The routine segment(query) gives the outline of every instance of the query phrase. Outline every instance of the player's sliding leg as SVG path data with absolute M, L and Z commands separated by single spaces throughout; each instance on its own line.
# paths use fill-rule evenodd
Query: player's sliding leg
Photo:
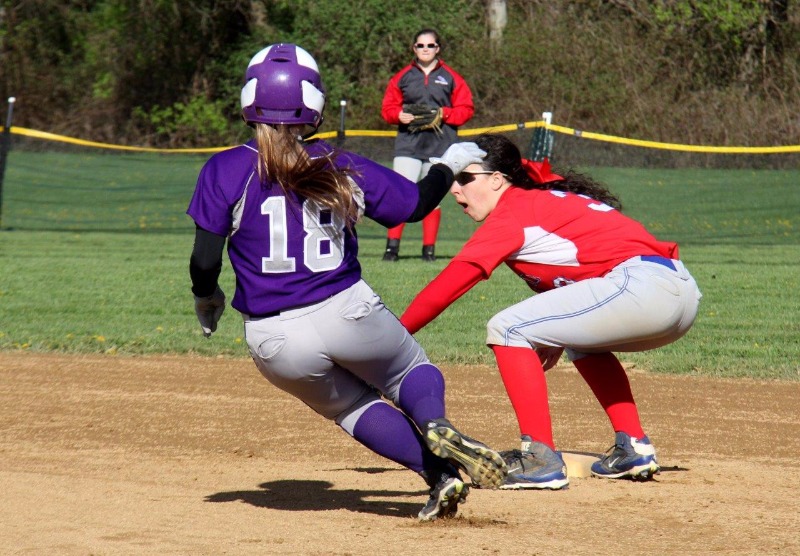
M 397 404 L 422 430 L 427 446 L 433 453 L 454 463 L 468 475 L 475 484 L 489 488 L 501 486 L 506 473 L 505 464 L 500 454 L 484 444 L 461 433 L 445 417 L 445 382 L 440 370 L 430 363 L 423 363 L 408 372 L 400 385 Z
M 503 486 L 507 473 L 507 466 L 501 455 L 481 442 L 471 438 L 458 431 L 447 419 L 441 418 L 427 422 L 424 432 L 424 437 L 428 447 L 434 454 L 452 461 L 467 474 L 476 485 L 486 488 L 497 488 Z
M 364 446 L 378 454 L 420 474 L 430 488 L 430 498 L 417 517 L 423 521 L 430 521 L 442 517 L 451 517 L 455 515 L 459 503 L 464 502 L 470 489 L 462 480 L 457 470 L 448 462 L 436 456 L 429 451 L 417 428 L 405 414 L 382 400 L 374 399 L 342 418 L 340 426 Z

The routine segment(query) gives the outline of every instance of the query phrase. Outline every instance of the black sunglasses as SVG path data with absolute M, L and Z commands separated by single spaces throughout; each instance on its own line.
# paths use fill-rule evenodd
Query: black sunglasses
M 493 171 L 485 171 L 469 172 L 463 171 L 455 176 L 455 180 L 459 185 L 463 186 L 475 180 L 475 175 L 490 175 L 496 173 Z
M 424 43 L 418 43 L 414 45 L 416 49 L 422 49 L 427 47 L 429 49 L 433 49 L 439 46 L 435 43 L 422 44 Z

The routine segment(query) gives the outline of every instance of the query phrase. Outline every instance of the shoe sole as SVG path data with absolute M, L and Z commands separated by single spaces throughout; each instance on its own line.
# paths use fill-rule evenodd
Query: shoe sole
M 484 488 L 498 488 L 504 483 L 507 473 L 507 467 L 500 454 L 479 443 L 472 441 L 451 428 L 444 426 L 436 426 L 427 430 L 425 438 L 429 449 L 437 456 L 454 461 L 470 478 L 477 486 Z
M 647 464 L 636 466 L 628 470 L 617 473 L 599 473 L 592 470 L 592 475 L 599 478 L 616 479 L 628 478 L 637 481 L 647 481 L 652 479 L 654 475 L 658 474 L 660 471 L 660 467 L 654 461 Z
M 528 482 L 514 483 L 505 483 L 498 488 L 503 490 L 560 490 L 567 489 L 569 485 L 569 479 L 555 479 L 550 481 L 539 483 Z
M 459 481 L 446 490 L 440 493 L 437 504 L 435 513 L 424 514 L 422 510 L 418 515 L 419 521 L 426 522 L 433 521 L 439 518 L 445 519 L 455 517 L 459 503 L 464 503 L 469 490 L 464 483 Z

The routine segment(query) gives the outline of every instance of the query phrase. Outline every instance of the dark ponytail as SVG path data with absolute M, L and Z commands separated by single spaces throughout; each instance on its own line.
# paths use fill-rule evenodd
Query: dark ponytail
M 622 206 L 620 200 L 603 185 L 597 182 L 590 177 L 572 170 L 564 172 L 557 172 L 564 178 L 560 180 L 538 183 L 531 177 L 523 166 L 521 153 L 516 145 L 510 140 L 504 136 L 496 134 L 482 134 L 475 139 L 475 143 L 488 154 L 483 161 L 482 166 L 485 170 L 498 171 L 506 175 L 513 186 L 525 189 L 558 190 L 587 196 L 621 211 Z

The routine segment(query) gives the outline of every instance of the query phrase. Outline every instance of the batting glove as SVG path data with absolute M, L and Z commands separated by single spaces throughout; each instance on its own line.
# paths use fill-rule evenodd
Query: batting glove
M 429 159 L 431 163 L 435 164 L 439 163 L 447 165 L 452 171 L 454 175 L 458 174 L 471 164 L 481 164 L 487 153 L 481 149 L 474 142 L 453 143 L 440 158 L 434 157 Z
M 225 295 L 218 285 L 213 294 L 207 297 L 201 297 L 195 296 L 195 311 L 205 337 L 208 338 L 217 328 L 217 324 L 223 313 L 225 306 Z

